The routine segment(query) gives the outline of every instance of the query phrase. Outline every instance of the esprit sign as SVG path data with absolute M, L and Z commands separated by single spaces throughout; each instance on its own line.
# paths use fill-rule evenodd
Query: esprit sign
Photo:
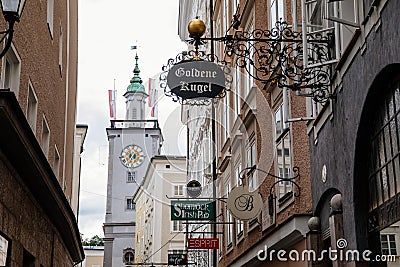
M 215 219 L 215 214 L 212 202 L 206 201 L 171 201 L 171 220 L 210 220 Z
M 216 63 L 207 61 L 192 61 L 188 62 L 182 62 L 175 65 L 169 70 L 167 77 L 167 84 L 171 91 L 172 92 L 183 99 L 204 98 L 213 98 L 219 95 L 223 90 L 225 86 L 225 75 L 223 71 Z
M 188 238 L 187 244 L 187 248 L 190 249 L 219 249 L 219 239 L 217 238 Z

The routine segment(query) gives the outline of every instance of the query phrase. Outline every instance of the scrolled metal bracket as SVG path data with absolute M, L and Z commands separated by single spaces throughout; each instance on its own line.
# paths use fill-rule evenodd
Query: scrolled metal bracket
M 274 201 L 277 197 L 276 196 L 272 190 L 276 187 L 274 186 L 278 184 L 281 182 L 288 182 L 294 185 L 297 189 L 297 191 L 293 192 L 294 197 L 299 197 L 300 195 L 301 189 L 300 185 L 296 182 L 295 183 L 294 179 L 300 178 L 300 172 L 299 167 L 293 167 L 293 172 L 294 176 L 290 177 L 281 177 L 270 173 L 264 170 L 260 169 L 255 165 L 254 166 L 248 167 L 245 168 L 240 171 L 239 176 L 240 179 L 243 180 L 245 179 L 245 176 L 250 176 L 253 172 L 258 171 L 263 173 L 267 175 L 267 177 L 272 177 L 276 179 L 272 185 L 271 186 L 269 191 L 268 202 L 269 215 L 273 217 L 274 209 Z M 242 184 L 244 184 L 243 181 Z
M 211 197 L 198 197 L 194 198 L 190 197 L 171 197 L 167 195 L 165 195 L 167 199 L 180 201 L 195 200 L 206 200 L 212 202 L 214 201 L 214 199 Z M 218 197 L 220 198 L 216 198 L 215 197 L 215 201 L 220 201 L 226 203 L 227 198 L 225 197 Z
M 299 167 L 293 167 L 293 171 L 294 175 L 293 177 L 281 177 L 270 173 L 264 170 L 260 169 L 255 165 L 253 165 L 253 166 L 242 169 L 239 174 L 239 178 L 242 180 L 246 179 L 245 178 L 244 173 L 247 170 L 246 175 L 247 176 L 251 175 L 254 171 L 258 171 L 263 173 L 267 175 L 267 177 L 272 177 L 276 179 L 278 179 L 271 185 L 269 195 L 273 195 L 272 189 L 273 190 L 275 186 L 275 185 L 280 183 L 281 182 L 288 182 L 292 184 L 297 188 L 297 192 L 293 192 L 295 197 L 299 197 L 300 195 L 301 187 L 293 180 L 299 178 L 300 178 L 300 172 Z
M 2 58 L 7 52 L 11 46 L 12 41 L 14 32 L 14 23 L 19 21 L 19 17 L 15 15 L 8 15 L 8 18 L 6 15 L 6 21 L 8 22 L 9 26 L 10 27 L 6 30 L 0 32 L 0 43 L 4 42 L 5 40 L 5 44 L 2 51 L 0 53 L 0 58 Z
M 198 47 L 209 41 L 223 42 L 226 47 L 226 55 L 239 67 L 243 69 L 253 78 L 264 84 L 270 84 L 282 88 L 286 87 L 296 92 L 297 95 L 311 97 L 317 102 L 324 102 L 333 97 L 331 90 L 331 76 L 332 54 L 334 42 L 334 36 L 333 32 L 321 33 L 323 32 L 312 33 L 308 33 L 305 41 L 301 32 L 293 31 L 290 25 L 284 21 L 278 21 L 271 30 L 256 29 L 250 32 L 236 30 L 233 36 L 227 33 L 224 37 L 193 37 L 186 41 L 195 47 L 195 54 L 198 54 Z M 238 18 L 234 18 L 232 25 L 238 25 Z M 237 27 L 230 26 L 237 30 Z

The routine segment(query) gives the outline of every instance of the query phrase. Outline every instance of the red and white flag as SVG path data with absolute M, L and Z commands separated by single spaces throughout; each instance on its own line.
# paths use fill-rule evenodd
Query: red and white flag
M 150 108 L 151 106 L 151 116 L 154 117 L 158 117 L 158 109 L 157 105 L 158 99 L 158 92 L 156 83 L 156 79 L 152 78 L 149 78 L 149 85 L 148 89 L 149 95 L 149 100 L 148 104 Z
M 109 106 L 110 114 L 110 118 L 115 120 L 116 118 L 116 105 L 115 94 L 115 90 L 108 90 L 109 100 Z

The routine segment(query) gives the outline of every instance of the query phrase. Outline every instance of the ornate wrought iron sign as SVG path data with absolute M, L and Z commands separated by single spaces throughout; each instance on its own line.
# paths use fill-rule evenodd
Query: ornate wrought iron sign
M 189 220 L 187 221 L 210 220 L 215 219 L 215 214 L 213 202 L 207 201 L 171 201 L 171 220 Z
M 188 196 L 193 197 L 191 198 L 195 198 L 199 196 L 201 196 L 200 195 L 202 191 L 201 183 L 196 180 L 192 180 L 187 183 L 187 192 Z
M 160 85 L 164 90 L 166 96 L 172 97 L 173 101 L 185 104 L 198 105 L 209 104 L 213 98 L 221 98 L 225 96 L 226 92 L 230 89 L 232 78 L 228 64 L 220 61 L 214 56 L 208 55 L 200 51 L 189 51 L 191 52 L 178 54 L 175 59 L 170 59 L 167 64 L 162 67 L 163 71 L 160 76 Z
M 258 191 L 254 191 L 250 192 L 248 186 L 240 186 L 235 188 L 229 193 L 227 201 L 227 206 L 232 215 L 237 219 L 244 221 L 247 221 L 255 218 L 258 216 L 262 209 L 263 204 L 261 196 Z
M 277 21 L 273 28 L 268 30 L 258 29 L 251 32 L 238 31 L 236 26 L 240 24 L 239 17 L 235 16 L 230 28 L 237 29 L 232 36 L 228 34 L 222 37 L 202 37 L 203 31 L 190 35 L 191 39 L 187 40 L 188 43 L 194 45 L 195 49 L 194 54 L 198 53 L 200 45 L 204 45 L 208 41 L 224 42 L 226 55 L 232 59 L 233 65 L 244 69 L 250 76 L 264 84 L 276 85 L 281 88 L 286 87 L 298 93 L 299 95 L 311 97 L 318 102 L 323 102 L 332 97 L 331 88 L 331 72 L 332 64 L 337 61 L 332 58 L 334 43 L 334 35 L 333 31 L 324 32 L 320 31 L 305 34 L 295 31 L 286 21 Z
M 333 34 L 324 34 L 320 33 L 308 34 L 306 38 L 306 43 L 302 38 L 302 33 L 294 31 L 285 21 L 278 21 L 273 29 L 267 30 L 257 29 L 251 32 L 236 31 L 234 35 L 228 35 L 222 40 L 225 42 L 228 53 L 233 59 L 237 66 L 244 69 L 249 75 L 265 84 L 269 83 L 274 84 L 281 88 L 286 87 L 292 90 L 301 92 L 307 96 L 313 97 L 315 101 L 321 102 L 325 101 L 330 97 L 330 93 L 329 89 L 331 84 L 330 75 L 330 67 L 325 64 L 331 60 L 331 49 Z
M 204 98 L 213 98 L 219 95 L 225 87 L 225 75 L 221 68 L 216 63 L 207 61 L 190 61 L 188 62 L 181 62 L 173 66 L 169 71 L 167 77 L 167 84 L 171 90 L 171 92 L 183 99 Z
M 254 166 L 244 168 L 239 172 L 239 178 L 243 180 L 245 179 L 244 173 L 246 176 L 256 171 L 262 172 L 268 176 L 266 177 L 272 177 L 276 179 L 275 182 L 272 183 L 267 201 L 268 209 L 269 216 L 274 216 L 274 210 L 276 195 L 272 192 L 276 185 L 282 182 L 286 182 L 290 183 L 297 188 L 297 191 L 292 192 L 293 196 L 297 197 L 301 195 L 300 194 L 301 189 L 299 185 L 294 180 L 300 177 L 299 167 L 293 167 L 293 177 L 280 177 L 258 168 L 255 164 Z M 244 199 L 238 203 L 245 208 L 251 204 L 246 204 L 245 198 L 241 198 Z M 230 206 L 235 205 L 235 203 L 231 203 Z M 228 200 L 228 209 L 229 207 L 229 198 Z M 248 193 L 244 193 L 245 196 Z M 231 210 L 232 215 L 234 215 L 232 212 Z M 248 191 L 248 187 L 246 190 Z

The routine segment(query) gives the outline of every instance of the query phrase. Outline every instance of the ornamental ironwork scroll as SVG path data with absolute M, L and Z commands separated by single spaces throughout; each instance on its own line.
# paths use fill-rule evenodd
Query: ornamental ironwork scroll
M 272 29 L 268 30 L 257 29 L 251 32 L 237 31 L 232 35 L 216 38 L 193 38 L 187 41 L 195 46 L 196 51 L 192 51 L 195 56 L 199 45 L 203 45 L 207 40 L 222 42 L 225 44 L 225 52 L 231 58 L 235 65 L 245 70 L 250 76 L 264 84 L 269 84 L 276 85 L 281 88 L 286 87 L 298 93 L 299 95 L 311 97 L 318 102 L 324 102 L 332 96 L 330 88 L 331 86 L 331 74 L 332 54 L 334 43 L 334 39 L 333 32 L 318 32 L 306 34 L 306 40 L 303 40 L 303 34 L 292 29 L 285 21 L 278 21 Z
M 248 176 L 252 175 L 255 171 L 258 171 L 263 173 L 267 175 L 267 177 L 272 177 L 276 179 L 272 184 L 269 191 L 268 201 L 269 215 L 273 216 L 274 206 L 274 200 L 276 199 L 276 195 L 273 192 L 274 189 L 276 185 L 283 182 L 287 182 L 291 184 L 298 189 L 294 193 L 293 191 L 293 196 L 298 197 L 300 196 L 301 187 L 299 185 L 295 180 L 300 178 L 300 174 L 299 167 L 293 167 L 293 176 L 291 177 L 281 177 L 270 173 L 264 170 L 260 169 L 255 165 L 254 166 L 248 167 L 245 168 L 240 171 L 239 176 L 240 180 L 245 180 L 245 175 Z M 243 181 L 242 184 L 244 184 Z
M 160 76 L 160 86 L 164 91 L 164 95 L 171 97 L 173 101 L 188 105 L 206 105 L 210 104 L 213 98 L 223 98 L 230 89 L 232 80 L 231 70 L 227 62 L 218 60 L 216 56 L 208 54 L 202 51 L 188 51 L 190 52 L 178 54 L 175 58 L 169 59 L 166 65 L 163 66 L 161 75 Z M 171 84 L 176 84 L 179 82 L 180 87 L 169 88 Z M 205 66 L 210 67 L 213 71 L 201 69 L 199 69 Z M 176 76 L 171 78 L 170 71 L 176 72 Z M 212 84 L 212 79 L 218 79 L 217 84 Z M 210 78 L 210 84 L 204 81 Z M 220 73 L 224 74 L 221 82 L 221 80 Z M 177 77 L 183 80 L 181 81 L 177 81 Z M 183 73 L 188 73 L 188 75 L 180 75 Z M 191 69 L 185 69 L 185 67 L 189 67 Z M 220 77 L 215 77 L 216 74 Z

